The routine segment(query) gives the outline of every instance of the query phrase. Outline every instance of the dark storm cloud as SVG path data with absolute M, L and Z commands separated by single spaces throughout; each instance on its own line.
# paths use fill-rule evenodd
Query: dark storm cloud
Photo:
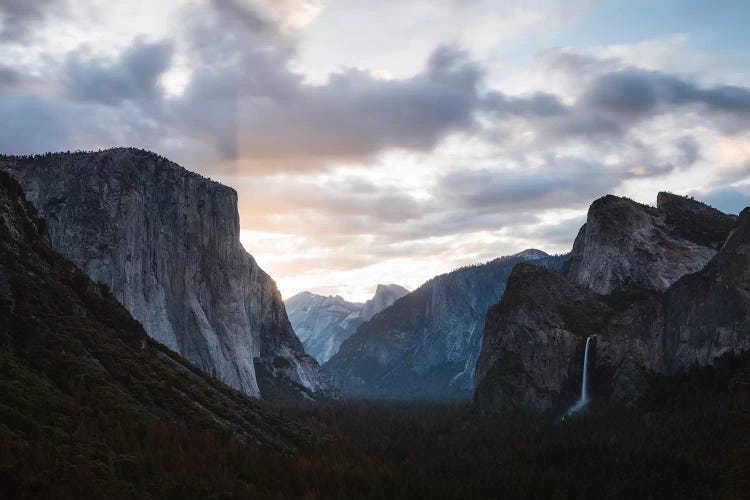
M 521 116 L 526 118 L 557 116 L 566 114 L 568 110 L 556 95 L 545 93 L 537 93 L 529 97 L 511 97 L 497 91 L 491 91 L 484 96 L 482 100 L 482 109 L 493 112 L 500 116 L 509 115 Z
M 325 86 L 299 86 L 290 103 L 278 103 L 275 108 L 259 107 L 243 136 L 250 150 L 261 156 L 318 157 L 362 158 L 391 146 L 421 150 L 430 150 L 447 131 L 467 129 L 474 125 L 473 114 L 478 96 L 477 86 L 479 78 L 478 68 L 464 58 L 463 54 L 446 49 L 438 49 L 430 59 L 424 71 L 411 78 L 403 80 L 379 80 L 361 71 L 351 70 L 332 76 Z
M 711 87 L 702 87 L 676 76 L 653 71 L 647 71 L 630 68 L 622 71 L 602 75 L 595 79 L 579 101 L 580 105 L 585 109 L 597 112 L 609 113 L 633 118 L 646 116 L 681 106 L 697 106 L 702 111 L 733 114 L 746 116 L 750 115 L 750 91 L 746 88 L 726 85 Z
M 700 157 L 700 148 L 694 137 L 690 136 L 685 136 L 679 140 L 677 145 L 682 155 L 680 159 L 683 165 L 689 166 L 695 163 Z
M 21 78 L 21 76 L 18 72 L 11 68 L 0 64 L 0 90 L 1 90 L 7 87 L 11 87 L 19 82 Z
M 58 9 L 60 8 L 58 0 L 0 0 L 0 15 L 3 19 L 2 28 L 0 32 L 0 41 L 19 42 L 26 38 L 32 30 L 34 24 L 44 20 L 49 13 L 51 8 Z
M 534 168 L 521 168 L 501 170 L 474 170 L 458 171 L 444 176 L 440 182 L 440 192 L 442 197 L 457 205 L 477 210 L 494 210 L 541 209 L 558 206 L 568 206 L 585 203 L 610 191 L 622 182 L 627 174 L 617 170 L 607 168 L 595 162 L 576 158 L 549 158 L 545 166 Z
M 606 72 L 610 72 L 619 68 L 622 64 L 617 59 L 611 58 L 599 58 L 588 54 L 562 49 L 550 49 L 540 53 L 540 58 L 547 70 L 551 72 L 557 72 L 579 79 Z
M 108 105 L 116 105 L 130 99 L 158 99 L 160 95 L 158 83 L 163 72 L 169 67 L 173 53 L 173 48 L 170 42 L 147 43 L 141 40 L 137 40 L 115 60 L 90 58 L 81 50 L 72 53 L 68 56 L 65 67 L 67 91 L 74 98 L 86 101 L 93 101 Z
M 579 102 L 582 109 L 591 111 L 618 114 L 628 117 L 648 114 L 654 111 L 658 103 L 657 90 L 650 80 L 642 75 L 631 71 L 607 74 L 597 78 L 584 93 Z
M 320 168 L 323 163 L 338 160 L 360 160 L 387 148 L 430 149 L 447 133 L 453 130 L 467 130 L 474 126 L 474 112 L 478 106 L 481 71 L 463 52 L 444 47 L 435 50 L 422 71 L 411 78 L 388 80 L 375 78 L 370 73 L 355 69 L 347 69 L 332 75 L 324 85 L 313 85 L 302 82 L 301 78 L 285 69 L 285 54 L 244 46 L 238 64 L 218 72 L 211 61 L 200 71 L 174 109 L 184 125 L 210 145 L 218 148 L 227 159 L 241 159 L 255 165 L 256 169 L 297 170 Z
M 273 25 L 256 10 L 235 0 L 209 0 L 212 6 L 222 19 L 241 24 L 245 28 L 251 31 L 255 32 L 271 30 L 274 32 Z
M 648 119 L 665 114 L 689 111 L 700 113 L 726 132 L 733 133 L 750 128 L 750 88 L 727 85 L 704 86 L 678 75 L 627 66 L 614 59 L 599 59 L 586 55 L 567 52 L 547 54 L 546 59 L 548 68 L 561 72 L 577 82 L 581 82 L 583 87 L 573 104 L 566 108 L 564 112 L 547 117 L 531 113 L 529 117 L 536 118 L 535 124 L 539 137 L 545 141 L 554 141 L 569 137 L 609 137 L 613 139 L 620 139 L 633 127 Z
M 726 85 L 704 86 L 678 75 L 627 66 L 615 59 L 601 59 L 568 51 L 551 51 L 543 56 L 547 69 L 568 77 L 572 85 L 580 89 L 571 104 L 566 105 L 560 97 L 550 93 L 537 93 L 530 96 L 509 96 L 497 91 L 489 92 L 482 97 L 482 109 L 498 119 L 501 129 L 507 119 L 521 119 L 527 122 L 527 130 L 533 131 L 538 147 L 547 147 L 568 139 L 595 143 L 608 142 L 612 145 L 624 140 L 631 129 L 645 121 L 662 115 L 685 112 L 699 113 L 725 133 L 735 133 L 750 128 L 750 88 Z M 689 144 L 684 144 L 685 161 L 698 154 L 696 149 Z M 497 142 L 506 141 L 511 135 L 496 133 Z

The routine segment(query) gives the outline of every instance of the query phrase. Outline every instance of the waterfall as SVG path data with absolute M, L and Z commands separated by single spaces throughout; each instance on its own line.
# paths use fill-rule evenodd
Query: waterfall
M 581 392 L 579 400 L 566 412 L 565 416 L 569 416 L 582 410 L 588 402 L 588 362 L 590 343 L 593 336 L 589 336 L 586 341 L 584 355 L 582 375 Z

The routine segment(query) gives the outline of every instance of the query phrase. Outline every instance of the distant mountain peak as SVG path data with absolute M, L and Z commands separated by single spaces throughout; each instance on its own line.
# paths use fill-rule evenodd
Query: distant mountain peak
M 347 301 L 339 295 L 319 295 L 308 291 L 299 293 L 284 301 L 291 324 L 305 347 L 306 352 L 322 363 L 326 361 L 337 352 L 341 343 L 352 335 L 361 324 L 392 304 L 401 297 L 410 292 L 398 284 L 378 284 L 375 293 L 371 299 L 364 303 Z
M 400 298 L 409 293 L 408 289 L 396 284 L 377 284 L 375 295 L 369 300 L 364 305 L 361 316 L 364 321 L 368 321 L 375 315 L 387 308 Z
M 523 258 L 527 260 L 535 260 L 551 256 L 544 251 L 537 249 L 527 249 L 514 255 L 516 257 Z

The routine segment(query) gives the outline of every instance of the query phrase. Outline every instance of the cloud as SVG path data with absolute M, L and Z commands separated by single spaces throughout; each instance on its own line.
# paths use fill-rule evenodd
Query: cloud
M 9 67 L 0 64 L 0 90 L 16 85 L 21 79 L 21 75 L 15 70 Z
M 699 144 L 693 136 L 687 135 L 678 140 L 677 144 L 676 144 L 679 151 L 678 160 L 682 165 L 690 166 L 700 159 L 701 154 Z
M 614 58 L 601 58 L 568 50 L 557 50 L 545 52 L 541 58 L 547 71 L 564 75 L 569 79 L 572 95 L 566 99 L 554 93 L 538 92 L 529 96 L 509 96 L 495 90 L 483 96 L 483 109 L 499 119 L 499 127 L 507 124 L 509 119 L 524 120 L 523 131 L 532 130 L 537 147 L 546 147 L 567 141 L 588 141 L 592 143 L 624 140 L 630 131 L 645 122 L 664 116 L 691 113 L 699 115 L 701 121 L 709 120 L 725 133 L 733 134 L 750 129 L 750 88 L 728 85 L 703 86 L 680 75 L 635 67 Z M 495 135 L 502 142 L 510 137 L 507 133 Z
M 368 252 L 375 259 L 393 245 L 403 248 L 404 244 L 432 238 L 490 230 L 494 230 L 537 222 L 534 203 L 516 203 L 509 201 L 502 210 L 497 210 L 497 205 L 489 204 L 482 206 L 458 203 L 455 196 L 450 198 L 437 189 L 430 198 L 417 199 L 406 190 L 395 186 L 377 186 L 355 179 L 319 183 L 302 178 L 273 177 L 248 180 L 255 196 L 240 199 L 240 213 L 247 214 L 242 223 L 255 231 L 274 231 L 289 234 L 303 234 L 334 247 L 350 245 L 355 238 L 369 237 Z M 240 183 L 237 188 L 244 191 L 244 185 Z
M 463 52 L 447 47 L 440 47 L 434 51 L 422 71 L 410 78 L 386 81 L 359 69 L 347 69 L 334 74 L 322 85 L 305 84 L 299 76 L 284 70 L 278 54 L 246 48 L 238 65 L 226 72 L 212 71 L 211 66 L 197 69 L 198 75 L 174 108 L 175 113 L 186 126 L 185 133 L 195 135 L 218 149 L 226 160 L 239 161 L 265 171 L 320 169 L 336 161 L 362 160 L 389 148 L 430 150 L 448 133 L 455 130 L 469 130 L 475 125 L 474 112 L 478 105 L 481 70 Z
M 262 16 L 260 12 L 237 0 L 210 0 L 211 5 L 220 15 L 224 19 L 239 23 L 247 29 L 251 31 L 260 31 L 268 29 L 272 26 L 267 19 Z
M 726 113 L 743 117 L 750 117 L 750 92 L 747 88 L 727 85 L 708 87 L 702 87 L 677 76 L 654 71 L 647 71 L 634 68 L 624 70 L 599 76 L 591 84 L 580 100 L 580 105 L 587 110 L 620 116 L 626 119 L 642 118 L 657 113 L 684 106 L 696 106 L 699 111 L 713 113 Z
M 448 44 L 435 48 L 420 70 L 403 78 L 387 78 L 361 68 L 341 68 L 322 83 L 311 83 L 291 68 L 299 39 L 281 29 L 277 21 L 301 5 L 317 10 L 322 3 L 289 1 L 277 8 L 263 2 L 263 10 L 238 0 L 211 0 L 208 5 L 186 7 L 180 18 L 180 32 L 158 42 L 137 38 L 116 56 L 94 55 L 87 47 L 79 47 L 64 59 L 59 92 L 48 97 L 52 100 L 66 100 L 118 108 L 121 114 L 94 113 L 98 119 L 111 115 L 118 122 L 89 125 L 102 129 L 101 140 L 71 146 L 87 148 L 105 143 L 115 125 L 123 142 L 155 149 L 179 161 L 200 161 L 204 172 L 260 175 L 283 172 L 302 173 L 325 170 L 336 164 L 366 164 L 388 150 L 433 151 L 449 134 L 481 134 L 501 145 L 519 138 L 515 155 L 528 155 L 532 147 L 542 154 L 558 154 L 548 150 L 572 141 L 590 148 L 616 147 L 637 125 L 659 116 L 688 109 L 709 117 L 729 133 L 746 129 L 750 112 L 750 90 L 724 85 L 705 87 L 675 75 L 628 66 L 614 58 L 603 59 L 570 51 L 549 51 L 542 59 L 551 71 L 575 73 L 582 87 L 571 97 L 551 90 L 512 96 L 497 89 L 485 90 L 485 69 L 466 52 Z M 187 82 L 183 91 L 168 95 L 159 81 L 177 61 L 184 67 Z M 5 89 L 14 86 L 12 66 L 0 82 Z M 162 133 L 150 138 L 139 129 L 145 125 Z
M 396 188 L 385 190 L 361 179 L 346 179 L 330 181 L 323 184 L 302 179 L 276 178 L 272 177 L 255 179 L 249 181 L 257 195 L 240 201 L 242 211 L 256 216 L 281 215 L 297 216 L 302 213 L 318 213 L 336 217 L 348 216 L 365 223 L 361 228 L 368 232 L 378 231 L 384 223 L 403 223 L 421 216 L 427 208 L 427 204 Z
M 159 79 L 169 66 L 173 53 L 173 48 L 170 42 L 147 43 L 141 39 L 137 39 L 116 60 L 87 57 L 85 48 L 70 53 L 65 64 L 66 92 L 75 99 L 98 102 L 107 105 L 117 105 L 126 100 L 139 99 L 156 100 L 160 97 Z
M 729 133 L 747 130 L 750 124 L 750 88 L 729 85 L 702 86 L 679 75 L 625 65 L 615 59 L 598 59 L 588 55 L 562 52 L 554 56 L 547 56 L 547 67 L 563 72 L 583 83 L 583 87 L 573 104 L 567 108 L 562 119 L 555 115 L 545 122 L 541 120 L 537 123 L 547 140 L 557 140 L 572 136 L 595 136 L 600 135 L 621 136 L 642 122 L 662 115 L 687 111 L 698 113 L 704 118 L 709 118 Z
M 508 96 L 498 91 L 491 91 L 484 96 L 482 100 L 482 108 L 487 111 L 496 112 L 499 116 L 508 115 L 519 116 L 527 118 L 558 116 L 568 114 L 568 109 L 563 104 L 558 96 L 546 93 L 538 92 L 529 97 L 516 97 Z
M 34 24 L 44 20 L 52 8 L 59 9 L 58 0 L 0 0 L 0 41 L 11 42 L 20 42 L 27 38 L 31 31 Z
M 322 11 L 329 2 L 326 0 L 253 0 L 253 4 L 257 7 L 284 30 L 294 31 L 302 28 L 312 22 Z
M 363 158 L 387 148 L 403 148 L 428 151 L 447 133 L 453 130 L 468 130 L 474 125 L 473 113 L 478 100 L 479 69 L 465 58 L 465 54 L 443 46 L 434 52 L 423 71 L 411 78 L 402 80 L 381 80 L 359 70 L 350 70 L 332 76 L 327 84 L 322 86 L 300 86 L 291 100 L 270 109 L 261 108 L 248 128 L 243 131 L 243 142 L 255 157 L 310 159 Z
M 563 158 L 549 157 L 542 166 L 534 168 L 459 170 L 441 178 L 439 191 L 441 199 L 449 200 L 449 204 L 454 204 L 474 210 L 501 210 L 516 211 L 522 209 L 537 211 L 552 207 L 571 206 L 590 203 L 590 201 L 613 190 L 625 179 L 634 175 L 624 170 L 607 167 L 597 162 L 580 158 Z

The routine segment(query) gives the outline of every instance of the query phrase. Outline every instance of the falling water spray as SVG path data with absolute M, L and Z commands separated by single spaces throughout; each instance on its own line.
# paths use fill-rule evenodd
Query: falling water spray
M 582 375 L 581 392 L 579 400 L 571 407 L 567 411 L 563 419 L 567 416 L 574 414 L 582 410 L 588 404 L 588 360 L 589 356 L 590 342 L 593 336 L 589 336 L 586 341 L 584 355 Z

